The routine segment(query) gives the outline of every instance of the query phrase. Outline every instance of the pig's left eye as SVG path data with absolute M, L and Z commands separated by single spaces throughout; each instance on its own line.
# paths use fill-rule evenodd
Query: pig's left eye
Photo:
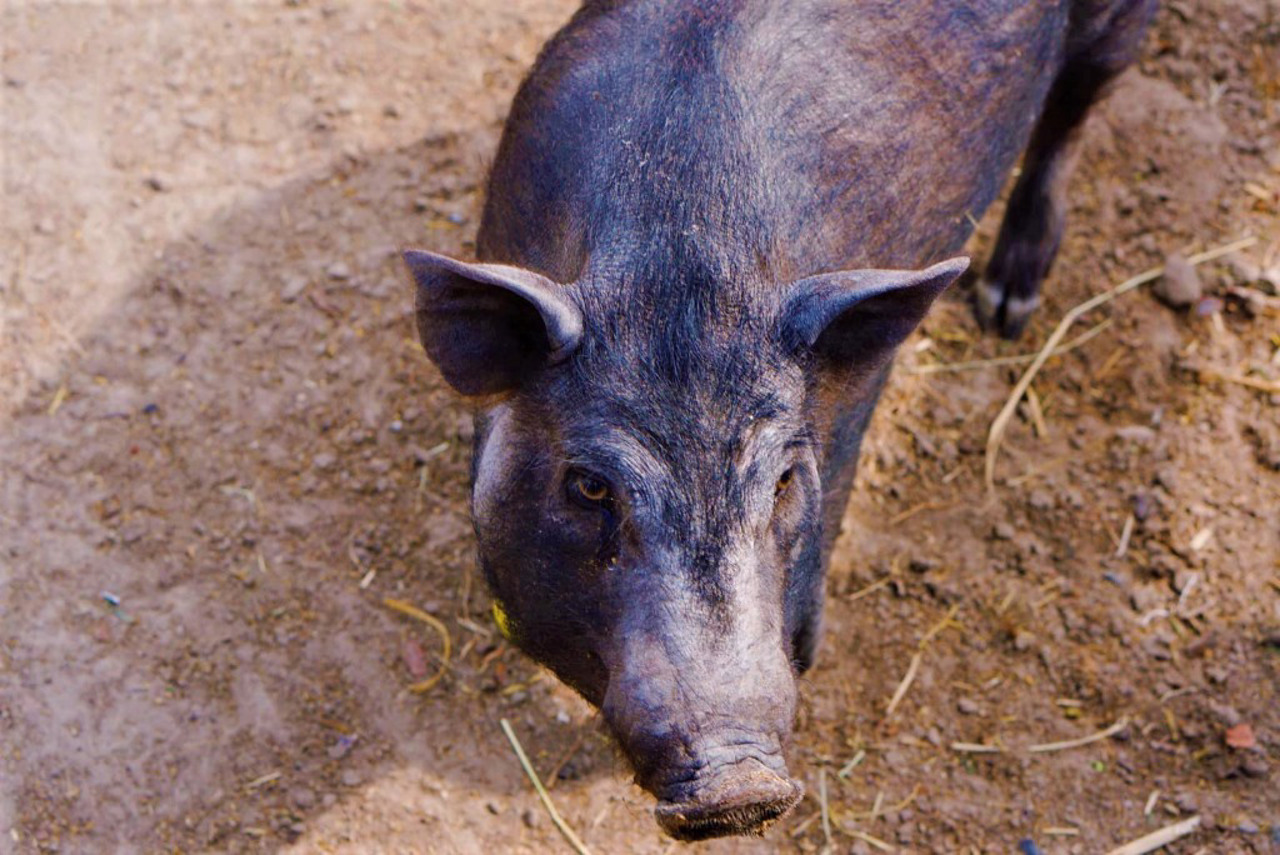
M 607 507 L 611 499 L 612 495 L 609 484 L 600 477 L 578 470 L 572 470 L 568 476 L 566 486 L 568 498 L 576 504 L 586 508 L 594 508 Z
M 780 476 L 776 484 L 775 491 L 775 497 L 780 498 L 788 492 L 794 480 L 795 473 L 793 468 L 789 468 Z

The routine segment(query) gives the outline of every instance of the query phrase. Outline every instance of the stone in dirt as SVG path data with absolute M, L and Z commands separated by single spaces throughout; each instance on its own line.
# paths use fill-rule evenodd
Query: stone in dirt
M 1185 308 L 1195 303 L 1203 294 L 1203 287 L 1199 276 L 1195 268 L 1185 257 L 1178 253 L 1172 253 L 1166 257 L 1164 273 L 1152 289 L 1159 299 L 1174 308 Z

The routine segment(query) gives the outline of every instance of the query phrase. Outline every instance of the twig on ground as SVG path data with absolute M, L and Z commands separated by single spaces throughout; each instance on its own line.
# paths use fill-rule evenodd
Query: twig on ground
M 1028 386 L 1026 394 L 1030 415 L 1036 435 L 1042 439 L 1048 437 L 1048 428 L 1044 418 L 1042 405 L 1040 399 L 1033 386 Z
M 947 502 L 929 501 L 914 506 L 903 511 L 891 518 L 889 521 L 889 526 L 895 526 L 916 515 L 922 512 L 932 510 L 941 510 L 951 507 L 951 503 Z
M 866 751 L 860 748 L 849 761 L 838 771 L 837 776 L 842 779 L 848 778 L 851 774 L 854 768 L 862 762 L 866 756 Z
M 1028 753 L 1048 753 L 1080 747 L 1107 739 L 1127 727 L 1129 722 L 1127 718 L 1122 717 L 1121 719 L 1106 729 L 1087 736 L 1071 740 L 1033 745 L 1028 747 Z
M 915 678 L 921 663 L 923 652 L 918 650 L 912 657 L 907 672 L 895 691 L 886 709 L 885 716 L 886 720 L 891 717 L 906 694 Z
M 565 839 L 578 855 L 590 855 L 590 851 L 562 818 L 552 802 L 548 793 L 539 779 L 508 720 L 502 717 L 500 724 L 523 769 L 533 786 L 552 821 Z
M 1197 815 L 1178 823 L 1172 824 L 1110 851 L 1106 855 L 1143 855 L 1156 850 L 1195 831 L 1200 824 L 1201 818 Z
M 954 363 L 941 363 L 907 367 L 906 374 L 925 374 L 973 371 L 985 368 L 1029 363 L 1037 357 L 1036 352 Z M 1083 345 L 1112 325 L 1115 321 L 1109 318 L 1104 320 L 1080 335 L 1055 349 L 1050 357 L 1062 355 Z
M 844 829 L 845 832 L 851 836 L 863 841 L 881 851 L 892 852 L 893 848 L 890 844 L 865 832 L 855 829 Z
M 1118 545 L 1115 554 L 1117 558 L 1124 557 L 1127 551 L 1131 538 L 1135 523 L 1135 516 L 1131 513 L 1126 517 Z
M 814 822 L 821 818 L 821 813 L 819 812 L 811 815 L 801 822 L 790 832 L 790 837 L 795 838 L 800 837 Z
M 1164 273 L 1164 267 L 1160 266 L 1141 273 L 1078 305 L 1067 312 L 1024 373 L 989 429 L 985 458 L 985 481 L 989 494 L 995 492 L 995 470 L 999 449 L 1006 429 L 1019 403 L 1040 370 L 1051 356 L 1073 323 L 1086 313 L 1128 292 L 1157 279 Z M 1258 241 L 1252 236 L 1188 257 L 1187 261 L 1194 266 L 1251 246 Z
M 892 575 L 882 577 L 882 578 L 853 593 L 846 598 L 848 602 L 852 602 L 862 598 L 889 584 L 892 579 Z
M 441 665 L 436 674 L 431 677 L 410 686 L 409 690 L 416 694 L 421 694 L 431 689 L 441 680 L 448 669 L 452 648 L 452 640 L 448 629 L 442 621 L 404 601 L 392 598 L 384 598 L 383 603 L 386 607 L 431 626 L 442 639 Z
M 831 830 L 829 806 L 826 779 L 826 771 L 825 766 L 819 768 L 819 797 L 821 820 L 825 843 L 824 851 L 830 850 L 833 845 Z
M 1004 753 L 1005 749 L 1001 746 L 962 742 L 953 742 L 950 747 L 955 751 L 959 753 L 980 754 L 995 754 Z
M 1235 384 L 1260 391 L 1276 394 L 1280 392 L 1280 381 L 1270 381 L 1252 377 L 1224 373 L 1211 369 L 1201 368 L 1198 373 L 1204 378 Z
M 903 800 L 891 806 L 885 811 L 882 806 L 883 800 L 883 791 L 879 791 L 870 811 L 848 814 L 849 818 L 859 821 L 871 821 L 882 815 L 900 812 L 911 804 L 918 797 L 921 788 L 918 783 Z
M 944 617 L 932 626 L 922 637 L 918 644 L 918 646 L 922 651 L 931 640 L 942 632 L 949 628 L 955 628 L 960 629 L 962 625 L 953 620 L 962 605 L 958 603 L 950 608 Z
M 1123 718 L 1102 731 L 1083 737 L 1071 740 L 1030 745 L 1024 750 L 1030 753 L 1050 753 L 1080 747 L 1104 740 L 1123 730 L 1129 723 L 1127 718 Z M 953 742 L 950 746 L 954 752 L 973 754 L 988 754 L 1015 753 L 1015 749 L 1007 749 L 998 745 L 962 742 Z
M 1143 812 L 1144 816 L 1149 816 L 1156 806 L 1160 793 L 1160 789 L 1154 789 L 1150 794 L 1145 804 Z

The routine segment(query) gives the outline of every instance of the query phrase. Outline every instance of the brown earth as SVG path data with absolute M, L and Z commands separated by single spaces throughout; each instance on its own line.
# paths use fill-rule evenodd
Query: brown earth
M 597 854 L 671 850 L 585 704 L 498 640 L 476 572 L 466 506 L 468 420 L 416 346 L 396 246 L 466 254 L 475 225 L 481 179 L 512 90 L 540 44 L 572 11 L 569 1 L 58 5 L 10 1 L 0 13 L 3 55 L 0 328 L 0 852 L 539 852 L 563 849 L 497 726 L 508 717 L 544 775 L 562 812 Z M 935 311 L 911 345 L 875 422 L 833 567 L 822 661 L 806 680 L 792 763 L 811 796 L 765 839 L 712 842 L 704 852 L 820 851 L 826 843 L 817 800 L 824 780 L 837 851 L 875 852 L 865 834 L 901 852 L 1011 852 L 1027 836 L 1047 852 L 1094 853 L 1194 814 L 1204 825 L 1170 852 L 1280 852 L 1280 395 L 1260 387 L 1280 381 L 1280 8 L 1274 0 L 1182 0 L 1161 11 L 1141 64 L 1089 123 L 1070 229 L 1042 311 L 1019 346 L 979 336 L 959 295 Z M 1093 339 L 1049 363 L 1034 384 L 1045 434 L 1025 403 L 1004 441 L 992 501 L 981 482 L 986 431 L 1021 370 L 1007 365 L 927 374 L 929 366 L 1034 351 L 1069 307 L 1175 252 L 1192 252 L 1252 233 L 1252 248 L 1201 268 L 1206 298 L 1184 313 L 1132 292 L 1086 317 L 1080 331 L 1109 320 Z M 407 687 L 436 669 L 441 646 L 428 627 L 383 606 L 386 596 L 412 602 L 444 621 L 454 644 L 445 679 L 420 696 Z M 1124 718 L 1127 728 L 1087 747 L 1033 755 L 1027 745 L 1090 735 Z M 916 674 L 892 717 L 885 708 L 919 650 Z M 1005 754 L 963 754 L 952 742 L 1001 744 Z M 1249 725 L 1254 747 L 1228 746 L 1227 729 Z M 995 211 L 974 242 L 979 258 L 989 246 Z

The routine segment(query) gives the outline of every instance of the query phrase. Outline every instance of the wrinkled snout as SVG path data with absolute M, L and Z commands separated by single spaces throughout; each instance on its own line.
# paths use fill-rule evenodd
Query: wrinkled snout
M 699 663 L 704 667 L 679 669 L 652 646 L 643 652 L 632 647 L 627 669 L 611 679 L 603 708 L 604 715 L 635 770 L 637 783 L 657 798 L 656 818 L 663 829 L 675 839 L 693 841 L 728 835 L 758 834 L 799 802 L 804 787 L 788 775 L 782 747 L 791 729 L 795 703 L 795 682 L 785 657 L 728 662 Z
M 740 745 L 729 755 L 723 755 L 694 772 L 692 779 L 668 786 L 655 793 L 660 799 L 654 814 L 663 830 L 678 840 L 694 841 L 723 836 L 761 833 L 773 822 L 788 812 L 803 796 L 803 786 L 788 776 L 780 751 L 767 752 L 756 746 Z

